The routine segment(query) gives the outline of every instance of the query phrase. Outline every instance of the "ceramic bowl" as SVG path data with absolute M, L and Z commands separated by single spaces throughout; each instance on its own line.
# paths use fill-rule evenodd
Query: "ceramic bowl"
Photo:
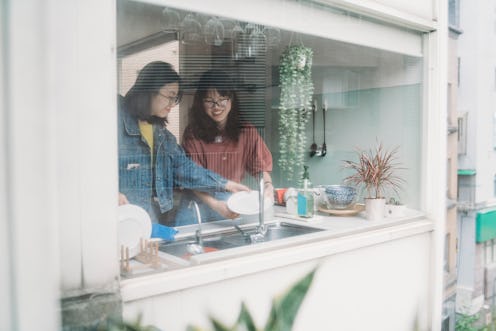
M 351 186 L 339 185 L 326 185 L 325 188 L 326 204 L 329 209 L 348 209 L 352 207 L 355 202 L 356 197 L 357 193 L 355 188 Z

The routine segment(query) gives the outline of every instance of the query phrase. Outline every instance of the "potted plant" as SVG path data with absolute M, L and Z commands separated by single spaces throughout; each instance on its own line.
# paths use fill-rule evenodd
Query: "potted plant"
M 400 164 L 397 160 L 398 147 L 388 150 L 383 147 L 382 143 L 378 143 L 374 149 L 364 150 L 358 148 L 355 150 L 359 161 L 343 160 L 343 167 L 355 171 L 352 175 L 346 177 L 344 181 L 348 183 L 352 183 L 365 189 L 365 208 L 367 219 L 372 220 L 380 220 L 384 217 L 385 203 L 385 195 L 386 191 L 391 189 L 397 194 L 405 180 L 397 175 L 396 171 L 401 170 Z
M 314 88 L 311 76 L 312 59 L 313 53 L 312 49 L 301 45 L 293 45 L 287 47 L 281 56 L 280 63 L 280 84 L 281 90 L 279 110 L 279 136 L 280 156 L 278 163 L 282 172 L 286 175 L 288 179 L 295 179 L 300 180 L 302 172 L 306 147 L 306 126 L 311 110 L 312 97 Z

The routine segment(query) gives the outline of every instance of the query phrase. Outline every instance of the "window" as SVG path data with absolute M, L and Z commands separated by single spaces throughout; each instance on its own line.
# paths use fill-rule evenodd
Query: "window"
M 485 265 L 488 265 L 492 263 L 496 262 L 496 242 L 495 238 L 490 240 L 484 242 L 484 259 Z
M 302 14 L 298 12 L 288 12 L 276 21 L 264 24 L 240 19 L 240 13 L 223 13 L 226 17 L 211 15 L 200 10 L 189 10 L 124 0 L 117 0 L 117 15 L 118 47 L 129 51 L 121 58 L 119 86 L 122 93 L 132 80 L 137 70 L 153 58 L 173 63 L 179 71 L 185 87 L 183 99 L 173 112 L 178 114 L 177 138 L 182 136 L 182 131 L 188 122 L 187 113 L 192 104 L 197 82 L 203 72 L 210 69 L 222 69 L 231 75 L 240 98 L 241 118 L 256 127 L 272 153 L 273 161 L 272 181 L 275 187 L 297 187 L 299 178 L 289 177 L 279 164 L 282 155 L 280 142 L 289 132 L 280 129 L 281 79 L 281 58 L 289 46 L 305 46 L 312 51 L 310 71 L 312 84 L 311 99 L 316 103 L 315 122 L 303 116 L 307 109 L 299 109 L 296 125 L 303 128 L 305 137 L 291 144 L 304 146 L 297 152 L 304 156 L 305 163 L 310 167 L 310 178 L 314 185 L 340 183 L 348 175 L 342 168 L 342 161 L 353 156 L 356 147 L 367 149 L 373 147 L 378 139 L 387 148 L 399 146 L 399 160 L 408 170 L 401 174 L 407 183 L 398 198 L 412 208 L 420 208 L 421 155 L 423 112 L 423 81 L 424 65 L 421 48 L 422 34 L 403 29 L 392 29 L 390 34 L 382 35 L 391 27 L 381 24 L 381 36 L 370 45 L 370 37 L 364 38 L 363 31 L 377 23 L 339 10 L 328 9 L 329 15 L 343 16 L 347 31 L 354 28 L 356 33 L 343 35 L 340 29 L 305 30 L 308 25 L 284 18 Z M 313 139 L 321 149 L 326 143 L 327 155 L 310 157 L 310 147 Z M 151 42 L 154 36 L 174 36 L 169 40 L 159 43 Z M 295 2 L 303 12 L 312 3 Z M 290 2 L 280 10 L 290 11 L 294 2 Z M 256 182 L 247 180 L 247 184 L 253 188 Z M 318 10 L 328 10 L 321 3 Z M 330 19 L 322 24 L 335 24 Z M 396 39 L 402 43 L 392 42 Z
M 455 27 L 455 28 L 459 27 L 459 17 L 460 5 L 459 0 L 449 0 L 448 14 L 449 16 L 449 25 Z

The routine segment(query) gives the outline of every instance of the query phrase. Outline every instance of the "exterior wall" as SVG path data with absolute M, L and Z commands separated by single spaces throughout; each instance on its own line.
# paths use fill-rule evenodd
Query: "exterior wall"
M 461 20 L 464 32 L 459 39 L 460 46 L 459 51 L 461 59 L 461 78 L 459 98 L 459 112 L 469 111 L 467 142 L 467 155 L 459 158 L 460 169 L 476 169 L 475 196 L 475 202 L 479 204 L 494 201 L 494 178 L 496 166 L 496 154 L 493 143 L 493 137 L 494 123 L 493 118 L 495 110 L 492 105 L 496 104 L 496 80 L 495 76 L 496 62 L 496 51 L 493 46 L 496 42 L 495 26 L 496 16 L 494 9 L 494 3 L 483 1 L 475 3 L 468 3 L 461 0 Z
M 443 331 L 454 331 L 455 323 L 456 290 L 457 272 L 457 257 L 458 251 L 457 246 L 458 240 L 457 213 L 456 202 L 458 193 L 457 170 L 458 139 L 457 123 L 458 119 L 457 106 L 458 78 L 457 40 L 459 34 L 450 25 L 448 43 L 448 66 L 447 95 L 448 99 L 447 106 L 447 122 L 448 126 L 447 137 L 447 202 L 445 248 L 444 291 L 443 296 Z
M 457 135 L 457 131 L 451 130 L 457 128 L 457 108 L 458 74 L 457 45 L 458 34 L 450 31 L 448 43 L 448 117 L 447 159 L 447 197 L 448 201 L 447 222 L 447 233 L 449 233 L 449 241 L 448 245 L 449 253 L 449 274 L 456 274 L 456 258 L 457 252 L 456 248 L 457 236 L 457 224 L 456 203 L 458 192 L 457 171 L 458 167 L 457 160 L 458 152 Z
M 1 214 L 2 224 L 12 229 L 9 272 L 14 277 L 1 284 L 2 288 L 11 287 L 11 296 L 2 298 L 0 308 L 10 304 L 13 320 L 9 324 L 20 330 L 58 329 L 58 297 L 81 300 L 83 310 L 90 301 L 83 298 L 88 294 L 107 294 L 119 296 L 116 242 L 116 215 L 117 187 L 115 115 L 116 111 L 115 57 L 115 0 L 93 0 L 75 3 L 50 0 L 42 5 L 33 0 L 2 2 L 2 9 L 9 8 L 1 25 L 10 31 L 3 31 L 2 51 L 9 68 L 8 74 L 2 76 L 2 87 L 9 86 L 1 110 L 6 119 L 4 136 L 6 173 L 10 183 L 1 182 L 0 194 L 9 195 L 7 215 Z M 441 260 L 444 234 L 444 222 L 437 222 L 433 245 L 430 236 L 401 241 L 384 249 L 367 250 L 359 260 L 343 259 L 329 264 L 327 272 L 333 274 L 334 266 L 343 267 L 337 277 L 322 282 L 330 293 L 336 293 L 333 303 L 340 326 L 356 319 L 354 307 L 360 294 L 369 293 L 367 305 L 361 307 L 365 315 L 358 321 L 364 328 L 371 319 L 377 327 L 382 321 L 372 314 L 385 307 L 377 304 L 377 297 L 384 301 L 386 310 L 394 311 L 396 303 L 403 300 L 409 304 L 410 313 L 392 320 L 385 330 L 402 330 L 404 325 L 415 316 L 416 309 L 413 305 L 425 306 L 426 299 L 434 307 L 429 316 L 421 317 L 421 321 L 432 320 L 431 330 L 438 329 L 440 315 L 437 307 L 441 272 L 432 272 Z M 426 68 L 426 129 L 427 135 L 434 143 L 424 143 L 423 209 L 435 220 L 444 220 L 443 196 L 445 172 L 444 115 L 444 80 L 442 62 L 444 33 L 430 33 L 427 39 L 429 64 Z M 362 34 L 364 21 L 356 20 L 353 31 L 341 29 L 330 21 L 312 21 L 315 27 L 302 20 L 297 22 L 300 29 L 331 31 L 337 38 L 344 33 L 354 39 L 381 44 L 388 40 L 388 30 L 396 40 L 405 41 L 392 46 L 404 49 L 412 39 L 407 30 L 392 31 L 376 25 L 372 34 Z M 303 315 L 315 320 L 314 312 L 327 316 L 329 310 L 312 299 L 313 303 Z M 387 267 L 391 268 L 390 279 L 372 274 L 374 282 L 363 283 L 372 273 Z M 223 2 L 200 3 L 212 12 L 223 10 Z M 260 16 L 270 23 L 267 11 L 258 9 L 247 11 L 247 15 Z M 373 289 L 394 284 L 387 297 Z M 417 55 L 422 46 L 417 44 L 408 50 Z M 160 308 L 145 306 L 138 308 L 157 309 L 157 315 L 166 316 Z M 248 284 L 253 285 L 266 282 L 261 276 Z M 205 294 L 192 288 L 187 294 Z M 427 247 L 435 247 L 433 260 Z M 269 285 L 276 285 L 279 279 L 275 276 Z M 177 301 L 173 300 L 168 307 L 178 307 Z M 226 298 L 231 292 L 221 287 Z M 382 257 L 380 265 L 373 263 L 378 257 Z M 425 293 L 429 283 L 433 293 Z M 405 260 L 404 256 L 414 257 L 414 261 Z M 347 270 L 356 277 L 351 281 Z M 340 315 L 341 309 L 350 309 L 344 314 Z M 352 295 L 347 297 L 344 290 L 349 290 Z M 411 254 L 394 255 L 399 251 Z M 427 261 L 435 261 L 432 265 L 426 266 Z M 349 286 L 340 289 L 343 282 Z
M 117 169 L 116 144 L 115 122 L 115 5 L 114 0 L 76 2 L 44 1 L 8 1 L 1 1 L 1 23 L 2 93 L 0 109 L 2 115 L 1 144 L 2 175 L 0 182 L 1 210 L 0 215 L 1 237 L 7 234 L 5 257 L 1 265 L 1 330 L 56 330 L 60 328 L 60 298 L 78 298 L 86 294 L 100 292 L 118 294 L 118 278 L 116 236 Z M 5 266 L 9 277 L 3 277 Z M 4 318 L 4 310 L 10 318 Z M 106 313 L 101 310 L 98 317 Z
M 488 1 L 482 1 L 471 3 L 460 1 L 460 20 L 463 33 L 459 38 L 460 74 L 460 80 L 458 106 L 459 113 L 468 113 L 466 140 L 467 144 L 466 153 L 458 156 L 459 169 L 474 169 L 474 175 L 460 177 L 460 199 L 469 202 L 460 204 L 462 211 L 460 235 L 464 244 L 460 246 L 459 271 L 459 288 L 464 296 L 471 297 L 471 304 L 465 303 L 457 307 L 458 311 L 471 312 L 477 312 L 491 290 L 486 287 L 492 283 L 487 278 L 491 265 L 487 266 L 484 257 L 484 243 L 476 244 L 475 229 L 477 212 L 484 210 L 490 210 L 495 208 L 494 176 L 496 172 L 496 153 L 494 149 L 494 133 L 495 125 L 494 118 L 496 99 L 496 51 L 493 46 L 496 41 L 496 33 L 495 28 L 496 20 L 495 3 Z M 472 289 L 467 292 L 468 287 Z
M 261 329 L 267 321 L 272 299 L 284 292 L 296 281 L 317 265 L 317 274 L 297 316 L 293 331 L 320 330 L 351 330 L 411 331 L 416 322 L 420 330 L 429 330 L 428 312 L 430 268 L 429 262 L 431 237 L 430 232 L 421 234 L 349 251 L 315 260 L 230 279 L 190 288 L 162 295 L 151 296 L 147 298 L 124 303 L 124 318 L 134 320 L 141 312 L 144 325 L 150 324 L 169 331 L 183 331 L 189 323 L 209 329 L 210 325 L 207 317 L 212 316 L 227 325 L 232 325 L 239 314 L 240 305 L 243 300 L 252 314 L 256 325 Z

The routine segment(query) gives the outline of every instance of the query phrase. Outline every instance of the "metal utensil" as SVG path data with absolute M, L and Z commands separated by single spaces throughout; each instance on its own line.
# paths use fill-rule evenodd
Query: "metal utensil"
M 326 118 L 325 114 L 327 110 L 327 106 L 325 102 L 324 101 L 323 108 L 323 129 L 324 139 L 321 151 L 320 156 L 323 157 L 327 154 L 327 149 L 325 140 L 326 134 Z
M 191 243 L 186 245 L 188 246 L 186 247 L 188 252 L 189 253 L 193 255 L 201 254 L 205 252 L 204 251 L 203 246 L 200 245 L 196 243 Z
M 310 157 L 312 157 L 316 155 L 318 146 L 317 145 L 315 141 L 315 113 L 317 108 L 316 105 L 315 100 L 314 103 L 312 105 L 312 126 L 313 142 L 310 147 Z

